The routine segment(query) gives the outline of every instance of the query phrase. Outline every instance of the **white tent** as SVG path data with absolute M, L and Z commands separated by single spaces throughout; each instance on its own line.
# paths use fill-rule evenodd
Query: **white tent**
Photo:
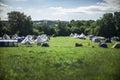
M 76 38 L 78 38 L 79 35 L 76 33 L 74 33 L 73 37 Z
M 103 37 L 93 37 L 92 40 L 94 42 L 101 42 L 99 41 L 106 39 Z
M 116 42 L 113 46 L 112 48 L 120 48 L 120 42 Z
M 33 44 L 34 43 L 32 39 L 32 37 L 33 36 L 29 35 L 20 43 L 25 44 Z
M 17 40 L 18 39 L 18 35 L 16 34 L 12 36 L 12 40 Z
M 3 35 L 3 40 L 10 40 L 10 37 L 6 34 Z
M 101 39 L 97 37 L 95 37 L 91 39 L 93 40 L 91 41 L 96 42 L 100 42 Z
M 43 43 L 48 41 L 50 39 L 46 36 L 48 35 L 43 34 L 40 36 L 38 36 L 36 42 L 37 40 L 37 44 Z
M 74 35 L 75 34 L 71 33 L 70 36 L 73 37 Z
M 91 41 L 94 36 L 92 35 L 91 35 L 88 35 L 88 37 Z
M 81 39 L 85 39 L 86 36 L 82 33 L 83 34 L 79 35 L 80 40 Z

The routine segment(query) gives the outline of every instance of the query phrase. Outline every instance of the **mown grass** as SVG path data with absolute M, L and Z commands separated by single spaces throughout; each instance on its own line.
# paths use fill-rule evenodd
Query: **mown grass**
M 51 39 L 49 43 L 50 47 L 42 47 L 35 45 L 37 44 L 32 45 L 32 47 L 29 47 L 19 44 L 19 47 L 0 47 L 0 80 L 118 80 L 120 77 L 120 49 L 117 49 L 111 48 L 114 43 L 110 43 L 108 44 L 108 48 L 100 48 L 97 43 L 92 42 L 87 39 L 88 40 L 73 39 L 75 38 L 67 37 L 56 37 Z M 83 47 L 75 47 L 75 44 L 76 42 L 84 44 L 83 45 Z M 94 46 L 94 48 L 91 47 Z

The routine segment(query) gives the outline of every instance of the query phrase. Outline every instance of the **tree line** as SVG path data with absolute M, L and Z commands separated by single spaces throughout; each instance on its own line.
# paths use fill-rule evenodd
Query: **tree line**
M 21 36 L 30 34 L 35 35 L 45 34 L 50 35 L 54 34 L 58 36 L 67 36 L 71 34 L 69 33 L 76 33 L 80 34 L 82 33 L 87 34 L 85 35 L 92 34 L 98 36 L 102 36 L 108 38 L 115 36 L 116 36 L 120 37 L 120 12 L 108 13 L 103 14 L 103 15 L 100 19 L 94 20 L 72 20 L 68 22 L 69 21 L 59 21 L 61 20 L 48 22 L 47 21 L 39 22 L 39 20 L 36 24 L 34 21 L 32 21 L 30 16 L 26 16 L 24 13 L 16 12 L 18 11 L 13 11 L 9 13 L 8 14 L 8 21 L 2 21 L 0 18 L 0 36 L 1 36 L 6 33 L 10 35 L 17 34 Z

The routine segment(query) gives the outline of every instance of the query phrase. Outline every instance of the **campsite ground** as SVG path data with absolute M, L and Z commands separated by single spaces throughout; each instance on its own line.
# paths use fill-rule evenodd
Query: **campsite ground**
M 75 38 L 69 37 L 54 37 L 56 38 L 51 38 L 51 39 L 49 43 L 50 47 L 42 47 L 35 45 L 37 44 L 32 45 L 32 47 L 28 47 L 24 45 L 19 44 L 19 47 L 0 47 L 0 80 L 117 80 L 120 78 L 119 74 L 120 76 L 120 49 L 111 48 L 114 43 L 108 43 L 108 48 L 100 48 L 97 43 L 92 42 L 87 39 L 88 40 L 73 39 Z M 75 44 L 76 42 L 84 44 L 83 45 L 83 47 L 75 47 Z M 94 48 L 91 47 L 94 46 Z

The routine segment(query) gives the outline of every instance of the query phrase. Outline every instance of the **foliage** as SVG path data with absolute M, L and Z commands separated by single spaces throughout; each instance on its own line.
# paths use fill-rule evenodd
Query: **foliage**
M 22 13 L 14 11 L 9 13 L 8 14 L 8 19 L 9 21 L 5 23 L 5 22 L 0 20 L 0 25 L 1 25 L 0 29 L 1 31 L 0 35 L 2 35 L 6 33 L 12 35 L 16 33 L 23 36 L 24 35 L 32 34 L 39 35 L 45 33 L 43 34 L 51 35 L 56 34 L 54 35 L 63 36 L 67 36 L 71 34 L 72 33 L 76 33 L 80 34 L 83 33 L 87 35 L 92 34 L 96 36 L 102 36 L 108 38 L 115 36 L 116 36 L 120 37 L 120 12 L 114 12 L 114 14 L 112 13 L 107 13 L 103 14 L 103 16 L 99 19 L 95 21 L 93 20 L 72 20 L 68 22 L 69 21 L 59 21 L 61 20 L 53 21 L 48 20 L 34 21 L 32 23 L 31 18 L 29 15 L 28 17 Z
M 117 36 L 120 37 L 120 12 L 114 12 L 114 16 L 115 24 L 117 31 L 116 29 L 117 33 Z
M 107 37 L 108 38 L 115 36 L 116 28 L 115 27 L 113 15 L 112 13 L 107 13 L 103 15 L 103 17 L 100 22 L 101 26 L 100 27 L 100 35 L 103 36 Z
M 9 25 L 11 33 L 12 34 L 16 34 L 16 33 L 23 36 L 24 35 L 32 34 L 33 30 L 31 18 L 30 16 L 26 17 L 28 16 L 24 15 L 24 13 L 20 13 L 20 12 L 13 11 L 13 12 L 8 13 L 8 17 Z

